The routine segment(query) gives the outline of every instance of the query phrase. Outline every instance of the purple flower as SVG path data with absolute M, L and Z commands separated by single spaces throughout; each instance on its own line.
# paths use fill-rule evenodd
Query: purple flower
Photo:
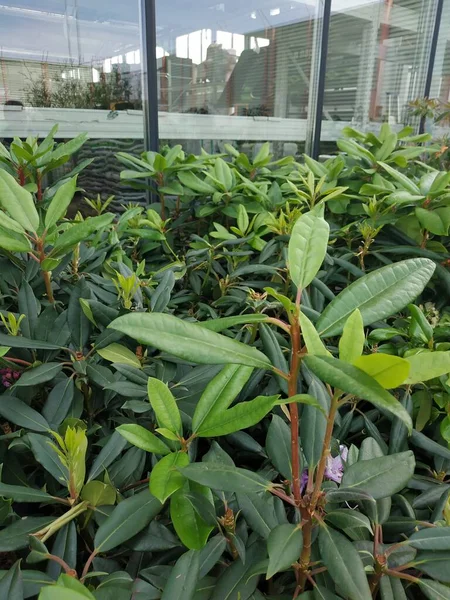
M 339 453 L 336 457 L 328 456 L 326 465 L 325 474 L 326 478 L 340 484 L 342 480 L 344 468 L 344 463 L 346 462 L 348 454 L 348 449 L 343 444 L 339 448 Z
M 7 388 L 11 387 L 12 383 L 20 378 L 21 373 L 10 368 L 2 368 L 0 371 L 0 382 L 3 387 Z

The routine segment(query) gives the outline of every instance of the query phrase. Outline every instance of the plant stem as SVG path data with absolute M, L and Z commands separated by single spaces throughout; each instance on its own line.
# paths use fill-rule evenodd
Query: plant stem
M 58 556 L 52 554 L 48 554 L 47 557 L 50 560 L 52 560 L 61 566 L 64 570 L 66 574 L 72 577 L 76 578 L 77 576 L 76 570 L 72 569 L 63 559 Z
M 89 557 L 84 567 L 80 581 L 83 583 L 86 576 L 88 572 L 92 562 L 95 557 L 96 557 L 97 553 L 96 549 L 95 548 Z
M 41 271 L 43 279 L 45 284 L 46 292 L 48 299 L 53 305 L 55 302 L 51 285 L 50 272 L 42 270 L 41 266 Z M 44 248 L 44 238 L 38 238 L 37 243 L 37 248 L 39 255 L 39 261 L 41 265 L 46 258 Z
M 326 431 L 323 444 L 322 453 L 317 472 L 314 490 L 311 501 L 311 509 L 314 510 L 316 506 L 320 494 L 325 472 L 327 459 L 330 452 L 330 446 L 336 413 L 338 408 L 338 401 L 340 394 L 336 391 L 332 397 L 329 415 L 328 415 Z
M 24 360 L 10 357 L 6 356 L 4 356 L 3 359 L 8 361 L 14 363 L 28 367 L 32 365 L 33 364 L 29 362 Z
M 289 404 L 289 409 L 291 420 L 290 426 L 291 430 L 292 477 L 293 491 L 295 502 L 298 507 L 301 501 L 301 481 L 299 451 L 299 421 L 298 404 L 294 402 Z M 297 379 L 300 366 L 300 359 L 299 355 L 300 349 L 300 332 L 298 316 L 295 316 L 291 327 L 292 356 L 288 384 L 288 394 L 289 398 L 295 396 L 297 392 Z

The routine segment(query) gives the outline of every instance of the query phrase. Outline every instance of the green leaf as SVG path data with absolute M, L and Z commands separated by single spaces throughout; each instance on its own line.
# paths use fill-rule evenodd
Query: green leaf
M 325 257 L 326 253 L 329 235 L 329 226 L 327 222 L 320 214 L 320 209 L 315 209 L 299 217 L 293 228 L 289 244 L 288 253 L 288 265 L 291 278 L 298 289 L 303 289 L 309 285 L 319 271 Z
M 427 230 L 434 235 L 447 236 L 450 225 L 450 207 L 443 207 L 432 210 L 425 209 L 418 206 L 415 210 L 415 214 L 423 229 Z
M 27 370 L 22 374 L 19 380 L 15 383 L 15 387 L 21 387 L 37 385 L 53 380 L 63 367 L 62 363 L 46 363 Z
M 197 404 L 192 421 L 192 432 L 197 433 L 201 429 L 205 421 L 212 415 L 214 420 L 214 414 L 225 412 L 230 405 L 241 391 L 248 380 L 253 371 L 252 367 L 233 365 L 226 365 L 210 382 L 206 387 Z
M 325 347 L 314 325 L 304 313 L 300 312 L 299 317 L 303 339 L 309 354 L 319 356 L 331 356 L 331 354 Z
M 126 446 L 127 441 L 123 435 L 116 431 L 115 431 L 107 442 L 103 447 L 98 455 L 94 460 L 88 476 L 88 481 L 93 480 L 112 464 Z
M 96 552 L 105 552 L 114 548 L 122 544 L 135 535 L 150 523 L 151 520 L 159 513 L 163 506 L 160 501 L 153 496 L 146 490 L 124 500 L 115 508 L 111 514 L 100 526 L 95 536 L 94 542 Z
M 262 420 L 272 409 L 279 401 L 279 395 L 273 396 L 260 396 L 250 401 L 242 402 L 231 408 L 222 412 L 215 411 L 205 418 L 202 424 L 195 434 L 199 437 L 214 437 L 226 435 L 254 426 Z
M 117 343 L 113 343 L 104 348 L 97 350 L 97 353 L 103 358 L 113 363 L 125 364 L 141 369 L 141 364 L 137 356 L 130 350 L 124 346 Z
M 191 482 L 187 482 L 184 487 L 173 494 L 170 501 L 170 516 L 175 530 L 184 545 L 189 549 L 198 550 L 202 549 L 205 545 L 210 534 L 214 527 L 206 523 L 200 516 L 187 496 L 188 492 L 194 492 L 205 497 L 206 501 L 213 503 L 212 493 L 209 489 Z
M 243 204 L 238 204 L 237 209 L 237 223 L 240 230 L 244 235 L 247 230 L 249 225 L 249 219 L 248 214 Z
M 283 419 L 277 415 L 273 415 L 271 424 L 268 429 L 266 440 L 266 451 L 272 463 L 282 476 L 288 480 L 292 479 L 292 465 L 290 429 Z
M 41 349 L 46 350 L 59 350 L 61 347 L 44 341 L 39 341 L 20 336 L 13 336 L 2 333 L 0 333 L 0 344 L 3 346 L 7 346 L 11 348 Z
M 184 554 L 178 559 L 173 568 L 164 589 L 161 600 L 192 600 L 194 597 L 199 577 L 199 569 L 200 565 L 199 556 L 199 551 L 191 550 Z
M 426 579 L 418 579 L 418 583 L 424 595 L 430 600 L 450 600 L 450 588 L 447 586 L 438 582 Z
M 62 462 L 58 454 L 52 445 L 50 438 L 42 435 L 29 433 L 27 436 L 30 442 L 32 451 L 38 463 L 39 463 L 62 485 L 66 485 L 69 479 L 69 475 L 67 467 Z
M 26 230 L 35 233 L 39 226 L 39 216 L 34 204 L 33 196 L 25 189 L 8 173 L 4 169 L 0 169 L 0 205 L 8 212 L 10 216 Z
M 36 503 L 48 503 L 48 504 L 61 502 L 60 500 L 41 490 L 35 489 L 30 487 L 11 485 L 0 482 L 0 496 L 7 498 L 12 498 L 15 502 Z
M 164 455 L 168 454 L 171 451 L 165 443 L 152 433 L 140 425 L 134 424 L 124 424 L 116 428 L 116 431 L 130 443 L 135 446 L 143 450 L 157 454 Z
M 338 389 L 370 402 L 375 405 L 390 412 L 403 421 L 410 431 L 412 430 L 412 423 L 410 415 L 397 399 L 388 392 L 376 381 L 371 377 L 356 367 L 335 358 L 311 356 L 307 356 L 304 360 L 305 364 L 323 381 Z
M 412 451 L 404 452 L 375 458 L 368 460 L 359 461 L 345 468 L 342 483 L 342 487 L 349 488 L 356 488 L 370 495 L 377 500 L 388 497 L 402 490 L 408 483 L 414 474 L 415 464 L 415 459 Z
M 106 213 L 102 215 L 88 218 L 83 222 L 74 224 L 65 230 L 57 239 L 51 254 L 52 258 L 60 252 L 64 253 L 69 248 L 88 238 L 91 234 L 100 230 L 109 225 L 113 220 L 115 216 L 111 213 Z
M 421 195 L 420 189 L 416 184 L 412 182 L 410 178 L 388 165 L 380 161 L 378 164 L 382 166 L 392 177 L 394 179 L 407 191 L 414 195 Z
M 327 527 L 321 527 L 319 533 L 319 547 L 322 560 L 333 580 L 338 582 L 340 593 L 350 600 L 371 600 L 372 596 L 368 583 L 363 563 L 358 552 L 351 542 L 343 535 Z
M 330 406 L 330 397 L 327 390 L 324 385 L 313 376 L 308 391 L 311 396 L 315 397 L 322 407 L 323 411 L 318 411 L 315 407 L 307 405 L 304 407 L 300 421 L 300 437 L 302 441 L 302 446 L 308 465 L 312 466 L 316 466 L 320 459 L 322 452 L 324 439 L 327 426 L 327 420 L 324 414 L 328 414 Z
M 399 311 L 413 300 L 421 293 L 433 274 L 436 267 L 434 262 L 425 258 L 415 258 L 388 265 L 372 272 L 360 278 L 342 291 L 326 308 L 316 323 L 316 327 L 322 337 L 329 337 L 340 334 L 348 318 L 357 308 L 360 310 L 364 325 L 368 325 L 385 318 Z
M 85 315 L 80 302 L 81 299 L 89 300 L 91 297 L 91 292 L 84 277 L 81 277 L 72 290 L 68 305 L 67 320 L 71 333 L 71 339 L 76 348 L 81 350 L 87 345 L 89 338 L 91 326 L 89 320 Z
M 48 432 L 50 428 L 48 423 L 42 415 L 30 407 L 24 402 L 13 396 L 2 395 L 0 398 L 0 413 L 4 418 L 18 426 L 37 432 Z
M 236 498 L 240 509 L 248 527 L 264 539 L 268 538 L 270 533 L 280 522 L 276 513 L 274 498 L 272 495 L 248 494 L 237 492 Z
M 10 231 L 5 230 L 0 225 L 0 247 L 10 252 L 29 252 L 31 249 L 31 244 L 29 240 L 23 235 Z M 2 220 L 6 213 L 0 213 L 0 217 Z
M 254 348 L 196 325 L 166 314 L 158 313 L 135 313 L 120 317 L 112 322 L 109 326 L 145 344 L 153 346 L 176 357 L 200 364 L 240 364 L 267 369 L 271 368 L 269 359 L 259 351 Z
M 407 360 L 396 356 L 381 353 L 371 354 L 372 355 L 361 356 L 353 362 L 354 366 L 360 369 L 372 377 L 385 389 L 393 389 L 399 386 L 406 381 L 410 370 L 410 365 Z
M 57 383 L 49 394 L 42 410 L 42 414 L 51 425 L 52 429 L 56 429 L 64 420 L 68 413 L 73 401 L 75 389 L 74 381 L 72 377 L 70 377 Z
M 406 359 L 410 365 L 410 370 L 409 375 L 405 382 L 407 384 L 413 384 L 418 383 L 439 377 L 448 373 L 450 373 L 450 351 L 437 351 L 435 352 L 421 352 L 411 356 L 408 356 Z
M 423 572 L 433 578 L 445 583 L 450 583 L 450 572 L 449 568 L 450 555 L 450 551 L 419 551 L 414 561 L 415 565 Z
M 0 552 L 12 552 L 26 547 L 28 544 L 29 535 L 35 533 L 48 525 L 54 521 L 55 517 L 27 517 L 18 520 L 0 531 Z
M 24 600 L 23 580 L 20 567 L 20 560 L 14 564 L 0 581 L 0 598 L 7 600 Z
M 84 501 L 88 501 L 90 505 L 95 507 L 99 506 L 114 505 L 117 497 L 117 491 L 112 485 L 98 481 L 90 481 L 82 487 L 81 498 Z
M 185 171 L 178 171 L 178 177 L 182 184 L 191 190 L 201 195 L 210 195 L 217 191 L 216 188 L 207 183 L 206 181 L 202 180 L 193 173 Z
M 338 139 L 336 143 L 338 147 L 341 151 L 345 152 L 351 156 L 365 160 L 367 164 L 371 166 L 375 164 L 376 160 L 373 154 L 368 150 L 362 146 L 351 140 Z
M 297 394 L 286 399 L 281 399 L 277 400 L 275 404 L 278 405 L 295 402 L 294 403 L 304 404 L 315 408 L 321 412 L 326 416 L 326 411 L 318 400 L 309 394 Z
M 439 551 L 446 551 L 450 550 L 450 527 L 436 527 L 432 528 L 425 528 L 412 534 L 407 543 L 418 550 Z
M 147 386 L 149 400 L 157 419 L 159 427 L 165 428 L 176 434 L 182 435 L 182 425 L 180 412 L 174 397 L 166 384 L 158 379 L 153 378 L 149 378 Z
M 61 218 L 65 216 L 67 210 L 74 196 L 77 185 L 77 176 L 74 176 L 58 188 L 46 212 L 45 219 L 45 227 L 48 229 L 57 223 Z
M 301 529 L 297 525 L 285 524 L 281 524 L 271 531 L 267 541 L 267 545 L 269 557 L 269 561 L 266 579 L 270 579 L 275 574 L 290 568 L 292 564 L 299 560 L 303 545 L 303 537 Z
M 182 469 L 182 474 L 190 480 L 213 489 L 230 492 L 257 493 L 261 493 L 268 490 L 272 487 L 272 483 L 264 479 L 259 475 L 248 470 L 229 465 L 207 462 L 209 463 L 193 463 Z
M 363 322 L 359 309 L 355 309 L 353 313 L 348 318 L 344 326 L 341 338 L 339 342 L 339 359 L 345 362 L 352 364 L 362 355 L 364 347 L 365 337 Z
M 38 600 L 95 600 L 95 597 L 90 593 L 88 589 L 79 582 L 74 579 L 74 581 L 70 587 L 59 585 L 58 584 L 42 588 Z M 78 589 L 73 589 L 76 585 Z
M 179 469 L 189 464 L 189 458 L 187 454 L 183 452 L 176 452 L 168 455 L 161 459 L 152 469 L 150 479 L 150 492 L 163 503 L 174 493 L 178 490 L 183 487 L 185 480 L 184 476 L 180 473 Z

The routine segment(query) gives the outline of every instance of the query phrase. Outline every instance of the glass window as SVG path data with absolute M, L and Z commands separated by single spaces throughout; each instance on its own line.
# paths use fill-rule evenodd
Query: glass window
M 258 142 L 271 141 L 277 154 L 298 154 L 303 151 L 306 136 L 311 77 L 312 50 L 315 38 L 315 19 L 317 0 L 224 0 L 198 0 L 192 3 L 181 0 L 157 0 L 157 40 L 159 123 L 161 139 L 172 144 L 180 141 L 196 152 L 201 145 L 209 150 L 220 148 L 217 140 L 232 141 L 245 149 Z
M 348 125 L 365 130 L 378 129 L 381 122 L 388 122 L 393 126 L 401 126 L 411 120 L 410 101 L 423 94 L 436 8 L 436 0 L 332 0 L 332 9 L 327 64 L 322 131 L 322 152 L 332 148 L 343 127 Z
M 138 0 L 127 2 L 116 0 L 7 0 L 0 5 L 0 37 L 1 43 L 0 72 L 0 137 L 7 141 L 15 136 L 24 137 L 31 134 L 45 136 L 54 124 L 59 124 L 58 137 L 71 138 L 82 132 L 88 132 L 90 139 L 81 150 L 79 158 L 92 157 L 96 159 L 90 168 L 85 170 L 80 178 L 80 183 L 90 195 L 124 193 L 118 185 L 120 166 L 114 158 L 114 153 L 121 150 L 143 151 L 143 120 L 141 96 L 141 56 Z
M 450 134 L 450 95 L 450 29 L 448 25 L 450 22 L 450 0 L 444 0 L 442 16 L 440 26 L 430 94 L 430 99 L 434 100 L 435 116 L 448 115 L 436 123 L 435 130 L 436 137 L 447 136 Z

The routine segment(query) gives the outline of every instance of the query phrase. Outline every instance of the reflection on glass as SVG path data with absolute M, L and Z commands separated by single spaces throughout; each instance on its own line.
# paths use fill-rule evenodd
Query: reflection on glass
M 79 153 L 78 160 L 94 158 L 92 165 L 81 174 L 79 182 L 90 196 L 116 194 L 119 201 L 134 199 L 133 191 L 124 192 L 119 180 L 120 166 L 114 157 L 117 151 L 143 152 L 143 121 L 141 95 L 141 58 L 139 12 L 139 0 L 124 1 L 117 0 L 7 0 L 0 4 L 0 138 L 7 144 L 14 136 L 25 137 L 31 135 L 45 136 L 54 124 L 59 124 L 58 137 L 70 138 L 87 131 L 90 139 Z
M 423 92 L 435 15 L 436 0 L 332 0 L 332 7 L 326 77 L 322 134 L 322 142 L 333 142 L 345 125 L 367 130 L 379 128 L 379 123 L 384 122 L 400 127 L 411 119 L 409 103 Z
M 204 140 L 224 139 L 238 141 L 271 141 L 296 143 L 305 139 L 310 83 L 316 0 L 253 0 L 249 2 L 205 0 L 190 3 L 183 0 L 157 0 L 157 35 L 158 89 L 161 137 L 170 140 L 197 139 Z

